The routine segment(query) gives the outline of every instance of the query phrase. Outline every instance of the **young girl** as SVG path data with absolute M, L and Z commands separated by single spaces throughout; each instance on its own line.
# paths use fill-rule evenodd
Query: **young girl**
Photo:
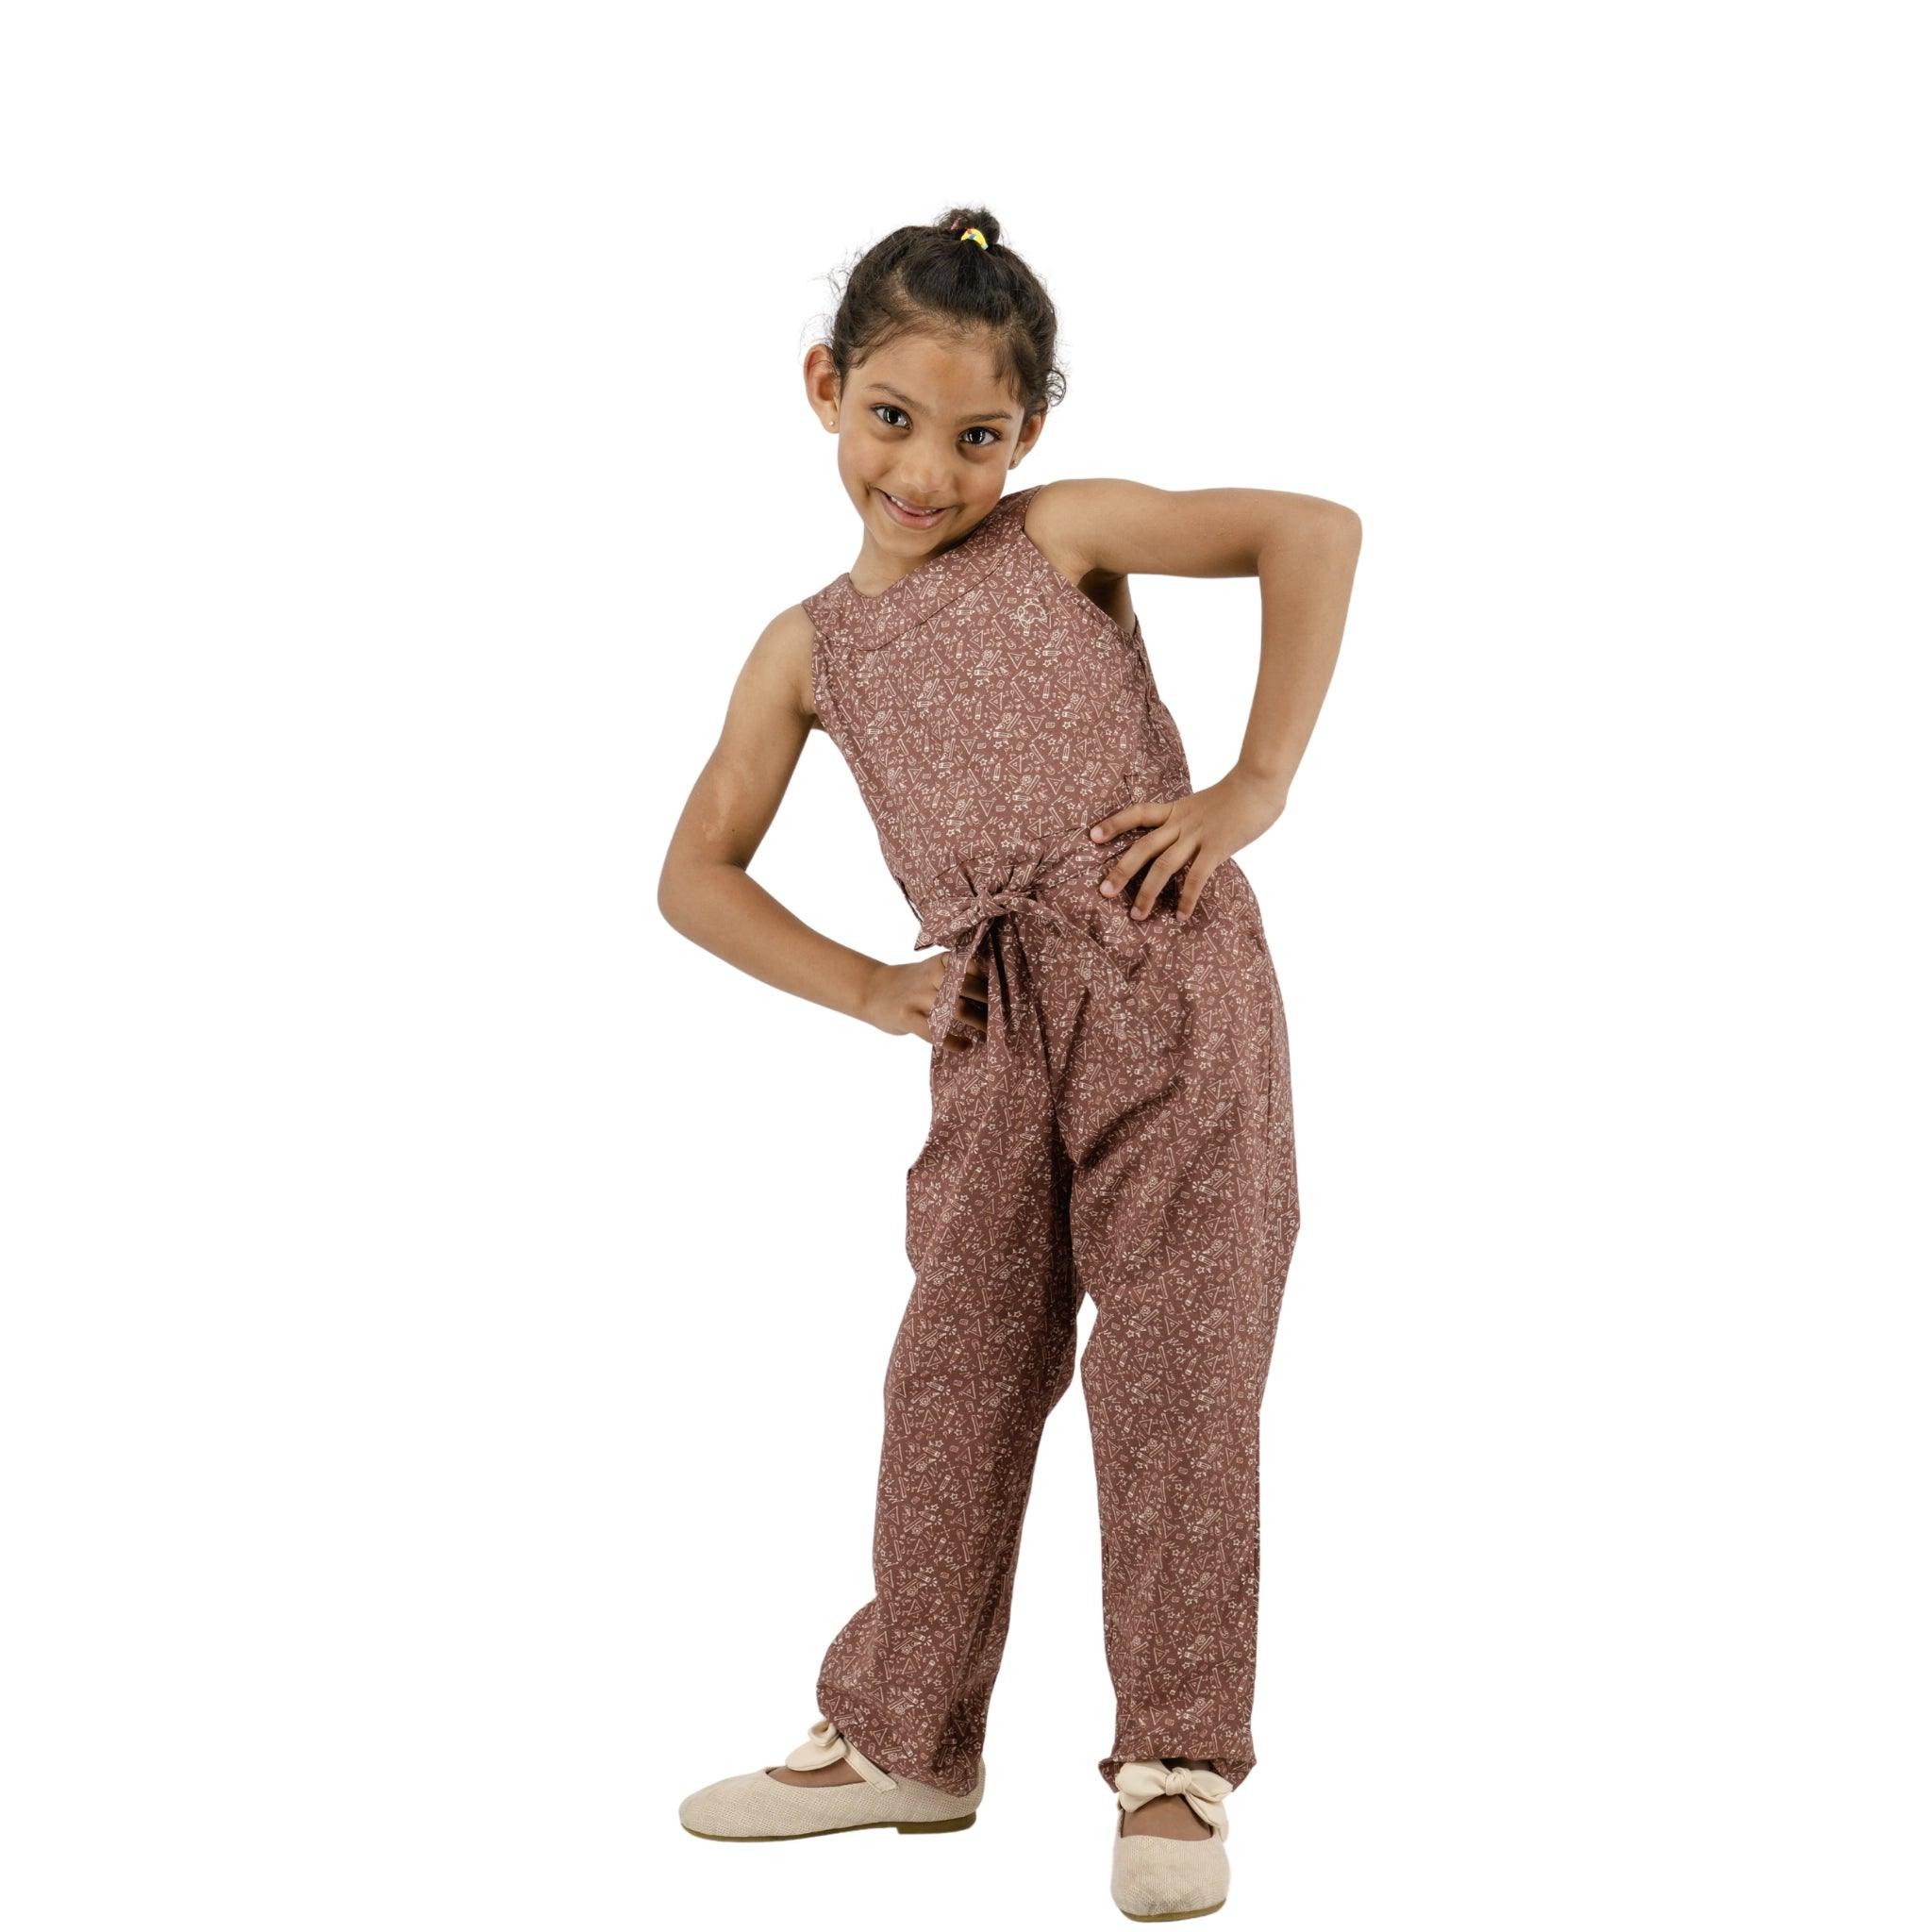
M 785 1761 L 707 1785 L 680 1807 L 686 1828 L 708 1839 L 785 1839 L 885 1824 L 916 1833 L 970 1826 L 986 1785 L 980 1751 L 1008 1624 L 1024 1511 L 1043 1422 L 1072 1379 L 1080 1296 L 1097 1307 L 1081 1370 L 1098 1476 L 1106 1651 L 1118 1700 L 1116 1735 L 1098 1770 L 1116 1796 L 1112 1898 L 1131 1918 L 1170 1918 L 1216 1910 L 1227 1890 L 1225 1799 L 1255 1765 L 1250 1725 L 1258 1597 L 1258 1410 L 1299 1217 L 1286 1020 L 1256 893 L 1233 857 L 1279 817 L 1338 654 L 1360 537 L 1353 511 L 1315 497 L 1243 488 L 1170 493 L 1118 480 L 1062 481 L 1008 490 L 1061 392 L 1052 302 L 985 210 L 959 210 L 878 242 L 849 274 L 830 337 L 806 358 L 806 387 L 862 527 L 854 567 L 770 623 L 739 677 L 721 739 L 681 817 L 664 866 L 658 904 L 680 932 L 770 983 L 930 1045 L 931 1130 L 907 1178 L 912 1294 L 890 1357 L 874 1539 L 874 1595 L 833 1636 L 815 1689 L 821 1719 Z M 872 960 L 805 927 L 745 874 L 814 723 L 850 764 L 892 873 L 939 958 Z M 1194 790 L 1174 721 L 1159 698 L 1127 590 L 1130 572 L 1261 579 L 1261 666 L 1241 758 L 1224 778 Z

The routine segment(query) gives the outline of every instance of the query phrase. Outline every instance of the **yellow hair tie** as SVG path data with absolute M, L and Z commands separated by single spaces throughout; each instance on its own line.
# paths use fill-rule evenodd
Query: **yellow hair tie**
M 984 251 L 989 245 L 982 232 L 976 227 L 970 227 L 963 232 L 960 237 L 960 241 L 976 240 Z

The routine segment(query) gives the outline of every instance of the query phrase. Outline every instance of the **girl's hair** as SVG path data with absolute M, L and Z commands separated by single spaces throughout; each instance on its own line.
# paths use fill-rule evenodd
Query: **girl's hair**
M 985 208 L 951 208 L 934 224 L 902 226 L 871 246 L 849 270 L 826 343 L 842 388 L 854 366 L 899 336 L 919 333 L 984 331 L 991 336 L 999 375 L 1029 416 L 1064 398 L 1066 378 L 1056 362 L 1057 312 L 1042 284 L 1020 256 L 1001 242 L 998 221 Z M 975 227 L 986 239 L 984 249 L 966 232 Z

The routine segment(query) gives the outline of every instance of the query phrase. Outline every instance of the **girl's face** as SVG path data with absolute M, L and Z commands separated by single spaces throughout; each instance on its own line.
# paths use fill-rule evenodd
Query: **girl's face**
M 1044 413 L 1026 418 L 995 373 L 992 353 L 984 337 L 949 334 L 902 336 L 853 368 L 842 396 L 826 351 L 816 346 L 808 361 L 808 388 L 822 421 L 839 434 L 839 474 L 865 525 L 867 545 L 904 564 L 958 541 L 992 509 L 1004 492 L 1008 474 L 1038 438 Z

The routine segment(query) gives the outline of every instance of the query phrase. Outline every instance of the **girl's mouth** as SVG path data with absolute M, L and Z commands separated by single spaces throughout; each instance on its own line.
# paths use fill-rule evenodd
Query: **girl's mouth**
M 945 508 L 941 507 L 924 511 L 915 510 L 883 490 L 879 493 L 896 521 L 908 527 L 925 529 L 933 527 L 946 513 Z

